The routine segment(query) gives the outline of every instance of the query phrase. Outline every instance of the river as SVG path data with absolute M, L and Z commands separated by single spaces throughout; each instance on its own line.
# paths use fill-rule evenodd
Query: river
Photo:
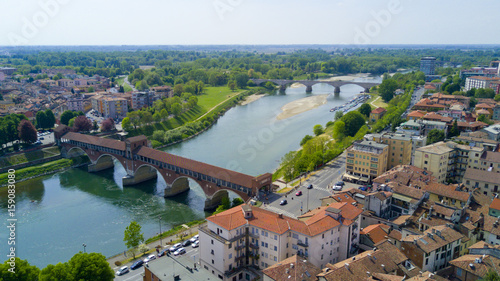
M 84 250 L 83 243 L 87 252 L 99 252 L 107 256 L 122 252 L 126 249 L 123 241 L 124 231 L 132 219 L 136 221 L 142 226 L 145 239 L 160 232 L 160 215 L 162 232 L 181 223 L 204 218 L 207 214 L 203 209 L 205 199 L 202 190 L 194 181 L 190 181 L 191 190 L 174 198 L 165 199 L 161 195 L 166 184 L 161 178 L 132 187 L 122 188 L 121 179 L 126 173 L 122 166 L 117 164 L 114 169 L 91 174 L 80 168 L 34 179 L 16 184 L 16 252 L 18 256 L 41 268 L 47 265 L 68 261 L 76 252 Z M 311 94 L 306 94 L 305 87 L 288 88 L 285 94 L 278 94 L 267 96 L 249 104 L 232 108 L 211 128 L 202 134 L 185 142 L 165 148 L 167 152 L 253 175 L 258 175 L 276 169 L 282 156 L 289 151 L 298 149 L 303 135 L 312 134 L 313 125 L 319 124 L 324 125 L 334 117 L 329 108 L 345 103 L 363 89 L 354 85 L 344 85 L 339 96 L 329 95 L 326 104 L 311 110 L 283 120 L 275 120 L 282 106 L 292 101 L 312 95 L 333 93 L 333 87 L 325 84 L 316 84 Z M 4 187 L 0 192 L 0 251 L 2 255 L 8 251 L 7 210 L 7 191 Z M 357 78 L 356 81 L 380 82 L 379 78 L 371 79 Z M 7 259 L 6 255 L 1 261 Z

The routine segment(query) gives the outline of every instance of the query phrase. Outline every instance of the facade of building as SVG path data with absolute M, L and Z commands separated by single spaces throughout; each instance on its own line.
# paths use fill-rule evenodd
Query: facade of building
M 250 266 L 266 268 L 297 254 L 315 266 L 322 268 L 328 263 L 336 263 L 349 257 L 350 253 L 355 253 L 359 243 L 359 227 L 361 210 L 347 203 L 333 203 L 328 206 L 315 209 L 313 213 L 308 213 L 302 216 L 302 220 L 298 220 L 259 208 L 246 205 L 238 206 L 207 218 L 207 226 L 200 228 L 200 265 L 217 277 L 223 280 L 233 280 L 242 273 Z
M 486 89 L 487 88 L 492 88 L 493 90 L 497 90 L 498 84 L 491 82 L 496 82 L 500 81 L 500 77 L 491 77 L 477 76 L 474 76 L 466 78 L 465 86 L 465 90 L 467 91 L 473 88 L 479 89 L 480 88 Z
M 84 111 L 84 99 L 82 98 L 71 98 L 67 100 L 67 106 L 68 110 L 75 111 Z
M 455 154 L 454 149 L 450 148 L 446 143 L 442 142 L 438 142 L 433 144 L 422 147 L 416 150 L 413 165 L 417 167 L 431 172 L 438 182 L 445 182 L 447 178 L 448 173 L 452 168 L 449 163 L 453 158 Z
M 373 141 L 359 141 L 353 143 L 353 145 L 347 149 L 346 172 L 345 177 L 364 182 L 368 182 L 385 172 L 387 169 L 388 149 L 389 151 L 388 145 L 384 144 L 380 144 Z
M 134 110 L 140 109 L 142 108 L 149 107 L 153 106 L 154 101 L 159 100 L 160 96 L 155 94 L 154 92 L 133 92 L 132 95 L 132 101 L 131 105 Z
M 467 188 L 473 189 L 478 188 L 483 195 L 490 196 L 495 196 L 499 192 L 500 180 L 500 173 L 490 171 L 471 168 L 468 168 L 465 173 L 463 178 L 463 182 Z
M 369 118 L 371 122 L 375 122 L 379 120 L 379 119 L 383 117 L 383 116 L 387 110 L 385 108 L 379 107 L 371 111 L 370 116 Z
M 379 143 L 388 145 L 388 149 L 387 170 L 399 165 L 405 165 L 410 164 L 411 160 L 412 152 L 412 138 L 408 134 L 392 133 L 384 133 L 380 134 L 373 134 L 373 140 Z
M 435 75 L 435 66 L 436 58 L 434 57 L 422 57 L 420 63 L 420 71 L 424 72 L 425 75 Z
M 450 227 L 445 225 L 433 227 L 425 231 L 423 235 L 409 235 L 403 238 L 401 245 L 402 252 L 414 262 L 420 268 L 425 271 L 435 272 L 446 267 L 449 261 L 459 257 L 460 250 L 460 246 L 463 235 Z
M 461 256 L 449 262 L 452 267 L 452 271 L 454 276 L 454 280 L 467 281 L 471 281 L 482 280 L 485 278 L 489 271 L 497 272 L 500 259 L 493 256 L 487 255 L 473 255 L 472 254 Z
M 116 97 L 105 95 L 97 95 L 91 98 L 92 109 L 96 110 L 102 117 L 107 118 L 120 119 L 125 117 L 128 111 L 127 100 L 123 98 Z
M 15 107 L 15 103 L 11 100 L 0 100 L 0 109 L 3 110 L 7 110 L 12 107 Z

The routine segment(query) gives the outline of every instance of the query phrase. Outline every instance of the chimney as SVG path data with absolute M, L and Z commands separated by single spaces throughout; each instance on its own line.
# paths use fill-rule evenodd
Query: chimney
M 385 265 L 383 264 L 381 264 L 381 266 L 384 270 L 385 272 L 386 268 L 385 270 Z
M 283 218 L 283 214 L 282 213 L 278 213 L 278 217 L 282 219 Z
M 344 265 L 347 270 L 349 270 L 349 265 L 350 264 L 346 263 Z

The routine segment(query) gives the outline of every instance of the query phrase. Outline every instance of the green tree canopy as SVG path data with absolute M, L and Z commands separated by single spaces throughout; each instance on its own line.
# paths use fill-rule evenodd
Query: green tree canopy
M 20 258 L 16 257 L 14 262 L 15 266 L 15 272 L 13 273 L 9 270 L 11 267 L 10 261 L 6 260 L 3 264 L 0 264 L 0 280 L 5 281 L 35 281 L 39 280 L 38 276 L 40 272 L 39 268 L 33 265 L 30 265 L 27 260 L 21 260 Z
M 336 121 L 333 128 L 332 136 L 336 141 L 343 139 L 343 138 L 345 135 L 345 124 L 343 121 L 339 120 L 337 121 Z
M 394 93 L 398 86 L 397 82 L 393 79 L 389 78 L 384 80 L 383 81 L 379 86 L 379 91 L 380 95 L 385 102 L 389 102 L 394 97 Z
M 124 238 L 123 240 L 128 249 L 134 248 L 144 241 L 143 233 L 141 231 L 141 227 L 137 222 L 133 221 L 132 221 L 128 227 L 126 227 L 124 234 Z M 134 259 L 135 257 L 135 252 L 134 254 Z
M 358 110 L 360 113 L 367 117 L 369 117 L 372 110 L 371 111 L 371 106 L 369 104 L 365 103 L 363 104 L 362 104 L 360 108 Z
M 99 253 L 84 253 L 80 252 L 73 256 L 68 262 L 68 266 L 70 270 L 73 280 L 98 281 L 110 281 L 114 279 L 114 273 L 107 261 L 105 256 Z
M 363 116 L 360 112 L 356 111 L 350 111 L 341 118 L 342 119 L 339 119 L 345 123 L 345 134 L 348 136 L 355 136 L 358 131 L 365 123 L 365 120 Z
M 61 114 L 60 122 L 65 125 L 69 125 L 69 120 L 76 116 L 75 115 L 73 111 L 67 110 L 68 111 L 64 111 L 62 115 Z
M 300 145 L 302 146 L 310 140 L 314 138 L 313 137 L 309 135 L 307 135 L 301 140 Z
M 336 110 L 334 119 L 335 121 L 343 117 L 344 113 L 343 115 L 343 111 L 339 111 L 341 110 L 337 111 Z
M 53 110 L 48 109 L 46 111 L 45 109 L 46 121 L 45 128 L 50 128 L 54 127 L 54 125 L 56 121 L 56 119 L 52 111 Z
M 324 129 L 323 129 L 322 125 L 318 124 L 313 127 L 313 131 L 316 136 L 318 136 L 324 133 Z
M 443 130 L 436 129 L 432 129 L 428 134 L 427 139 L 427 145 L 429 145 L 437 142 L 442 141 L 445 139 L 445 135 Z

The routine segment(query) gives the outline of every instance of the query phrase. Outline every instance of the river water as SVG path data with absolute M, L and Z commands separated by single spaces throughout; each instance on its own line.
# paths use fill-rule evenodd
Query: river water
M 145 239 L 160 232 L 160 215 L 162 231 L 186 222 L 203 218 L 209 214 L 203 211 L 205 197 L 202 190 L 194 181 L 190 181 L 191 190 L 174 198 L 165 199 L 161 196 L 166 185 L 161 178 L 132 187 L 122 188 L 121 179 L 126 173 L 122 166 L 117 164 L 114 169 L 91 174 L 78 168 L 16 184 L 16 255 L 43 269 L 46 265 L 68 261 L 76 252 L 84 250 L 83 243 L 87 252 L 99 252 L 108 257 L 126 250 L 123 240 L 124 232 L 130 221 L 134 220 L 141 224 Z M 312 127 L 317 124 L 324 125 L 334 117 L 329 108 L 345 103 L 362 90 L 360 86 L 350 85 L 342 86 L 340 96 L 329 95 L 326 104 L 298 115 L 282 120 L 275 120 L 282 106 L 292 101 L 312 95 L 333 93 L 333 87 L 325 84 L 316 84 L 311 94 L 307 94 L 304 87 L 286 89 L 286 93 L 267 96 L 247 105 L 233 107 L 209 130 L 190 140 L 164 149 L 168 152 L 256 176 L 276 169 L 282 156 L 289 151 L 298 149 L 301 140 L 306 133 L 312 135 Z M 6 260 L 8 246 L 7 215 L 7 191 L 4 187 L 0 192 L 0 252 L 3 256 L 0 261 Z M 372 79 L 359 78 L 355 81 L 381 82 L 379 78 Z

